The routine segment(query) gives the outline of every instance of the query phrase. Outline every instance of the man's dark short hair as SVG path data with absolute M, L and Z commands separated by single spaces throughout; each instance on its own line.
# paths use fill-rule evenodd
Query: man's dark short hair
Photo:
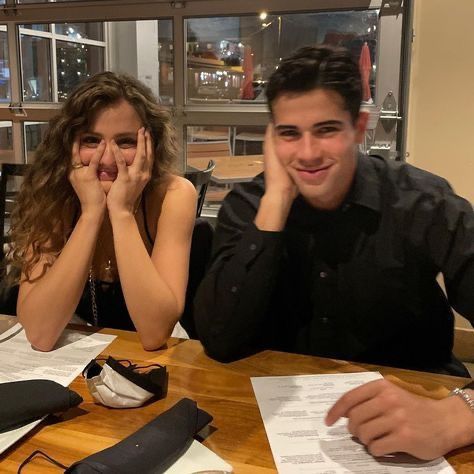
M 270 110 L 273 115 L 272 105 L 279 96 L 285 93 L 304 93 L 316 89 L 325 89 L 337 92 L 343 100 L 344 108 L 349 112 L 354 123 L 358 119 L 362 95 L 361 78 L 358 65 L 353 60 L 348 50 L 324 45 L 306 46 L 299 49 L 288 57 L 283 59 L 271 76 L 267 85 L 266 94 Z

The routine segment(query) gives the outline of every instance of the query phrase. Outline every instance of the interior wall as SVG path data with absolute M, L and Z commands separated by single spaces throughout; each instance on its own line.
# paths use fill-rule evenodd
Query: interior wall
M 408 161 L 417 166 L 447 178 L 457 193 L 474 203 L 474 55 L 472 51 L 474 44 L 473 26 L 474 8 L 474 0 L 458 0 L 451 2 L 444 0 L 414 0 L 414 22 L 415 36 L 412 53 L 407 142 Z

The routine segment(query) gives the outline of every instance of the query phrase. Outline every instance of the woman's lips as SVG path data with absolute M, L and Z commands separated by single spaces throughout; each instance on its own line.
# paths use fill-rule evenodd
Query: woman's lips
M 98 179 L 101 181 L 114 181 L 117 177 L 117 171 L 115 170 L 107 170 L 103 169 L 98 171 Z

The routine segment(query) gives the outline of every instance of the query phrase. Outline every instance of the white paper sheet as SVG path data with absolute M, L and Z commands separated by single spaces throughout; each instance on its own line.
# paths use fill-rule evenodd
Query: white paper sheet
M 169 468 L 163 474 L 191 474 L 202 471 L 208 472 L 210 471 L 219 474 L 232 473 L 233 469 L 231 465 L 226 462 L 216 454 L 198 441 L 194 440 L 184 454 Z
M 255 377 L 251 379 L 253 387 L 277 468 L 280 474 L 337 474 L 362 473 L 367 474 L 434 473 L 445 474 L 455 472 L 443 457 L 431 462 L 421 462 L 410 456 L 401 455 L 379 458 L 372 457 L 360 443 L 353 439 L 347 429 L 347 419 L 342 419 L 330 428 L 325 425 L 324 419 L 328 410 L 342 394 L 362 384 L 383 377 L 377 372 L 361 372 L 361 373 L 272 377 Z
M 105 349 L 116 336 L 78 331 L 65 330 L 56 345 L 55 349 L 49 352 L 43 352 L 33 349 L 27 340 L 23 328 L 17 324 L 0 335 L 0 383 L 15 381 L 37 379 L 48 379 L 67 386 L 78 376 L 89 361 L 93 359 Z M 41 419 L 17 429 L 0 434 L 0 454 L 38 424 Z

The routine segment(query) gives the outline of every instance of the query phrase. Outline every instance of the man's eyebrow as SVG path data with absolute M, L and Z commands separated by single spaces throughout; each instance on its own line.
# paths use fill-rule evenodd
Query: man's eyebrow
M 328 120 L 326 121 L 320 122 L 313 124 L 313 127 L 319 127 L 331 125 L 336 125 L 340 126 L 343 125 L 343 121 L 339 120 Z
M 345 123 L 344 122 L 340 120 L 326 120 L 328 121 L 317 122 L 312 125 L 312 129 L 313 128 L 328 126 L 341 126 Z M 299 127 L 295 125 L 285 124 L 279 124 L 274 126 L 274 127 L 276 131 L 285 130 L 295 130 L 299 128 Z
M 278 130 L 289 129 L 297 129 L 298 127 L 294 125 L 290 125 L 280 124 L 274 126 L 274 129 L 278 131 Z

